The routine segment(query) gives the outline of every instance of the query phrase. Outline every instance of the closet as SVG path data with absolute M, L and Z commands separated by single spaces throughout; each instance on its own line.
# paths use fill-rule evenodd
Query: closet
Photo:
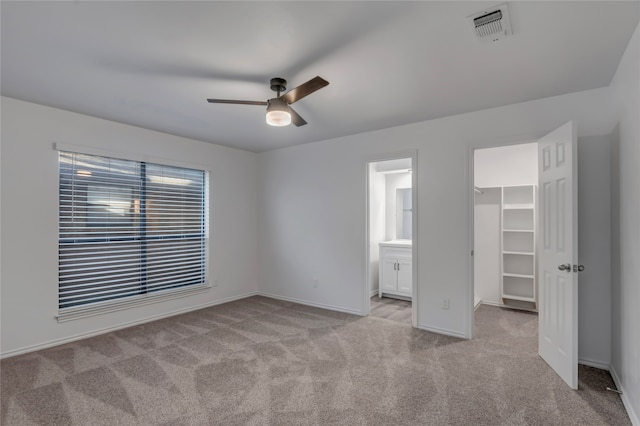
M 537 190 L 537 143 L 476 150 L 474 156 L 474 288 L 476 304 L 482 303 L 536 311 L 537 307 L 537 248 L 536 244 Z

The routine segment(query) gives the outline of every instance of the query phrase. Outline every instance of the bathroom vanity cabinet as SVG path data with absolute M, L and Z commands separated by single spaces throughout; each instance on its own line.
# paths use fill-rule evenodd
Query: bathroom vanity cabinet
M 410 240 L 395 240 L 386 242 L 379 244 L 380 251 L 379 274 L 380 279 L 379 296 L 387 295 L 392 297 L 395 296 L 411 299 L 412 295 L 412 246 Z

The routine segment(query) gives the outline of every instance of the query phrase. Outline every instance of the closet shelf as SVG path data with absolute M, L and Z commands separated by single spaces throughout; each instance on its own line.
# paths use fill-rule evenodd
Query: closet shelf
M 508 210 L 527 209 L 531 209 L 535 208 L 533 204 L 530 204 L 526 203 L 528 204 L 505 204 L 503 207 L 503 209 Z
M 534 275 L 530 274 L 524 274 L 510 273 L 504 272 L 502 275 L 505 277 L 510 277 L 523 278 L 534 279 L 535 277 Z
M 509 295 L 504 294 L 502 297 L 503 299 L 516 300 L 520 301 L 533 302 L 535 303 L 535 298 L 531 297 L 525 297 L 521 296 Z
M 501 295 L 504 304 L 518 307 L 522 307 L 522 302 L 533 303 L 535 308 L 537 297 L 536 256 L 536 185 L 522 185 L 518 186 L 503 187 L 502 191 L 501 206 L 502 217 L 501 224 L 502 233 L 501 250 L 502 254 Z

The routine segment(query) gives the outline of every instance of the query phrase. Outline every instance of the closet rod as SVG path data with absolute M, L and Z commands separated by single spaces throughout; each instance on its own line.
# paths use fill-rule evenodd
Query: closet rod
M 482 195 L 485 193 L 476 186 L 474 186 L 474 191 L 480 193 Z

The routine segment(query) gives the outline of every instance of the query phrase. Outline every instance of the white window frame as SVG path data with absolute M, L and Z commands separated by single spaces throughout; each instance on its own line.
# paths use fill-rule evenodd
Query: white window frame
M 80 154 L 92 155 L 117 159 L 200 170 L 204 172 L 205 180 L 204 184 L 205 208 L 204 220 L 205 234 L 205 250 L 204 259 L 205 278 L 203 283 L 167 290 L 137 295 L 75 307 L 59 308 L 60 293 L 58 284 L 56 287 L 56 303 L 58 313 L 56 318 L 59 323 L 127 309 L 173 299 L 185 297 L 211 290 L 209 269 L 210 261 L 209 216 L 211 199 L 210 194 L 209 181 L 211 172 L 208 167 L 194 163 L 177 161 L 170 159 L 155 157 L 142 154 L 117 152 L 90 147 L 56 143 L 52 145 L 54 150 Z M 58 204 L 58 214 L 61 212 Z M 58 203 L 60 199 L 60 194 L 58 194 Z M 58 255 L 58 268 L 60 259 Z

